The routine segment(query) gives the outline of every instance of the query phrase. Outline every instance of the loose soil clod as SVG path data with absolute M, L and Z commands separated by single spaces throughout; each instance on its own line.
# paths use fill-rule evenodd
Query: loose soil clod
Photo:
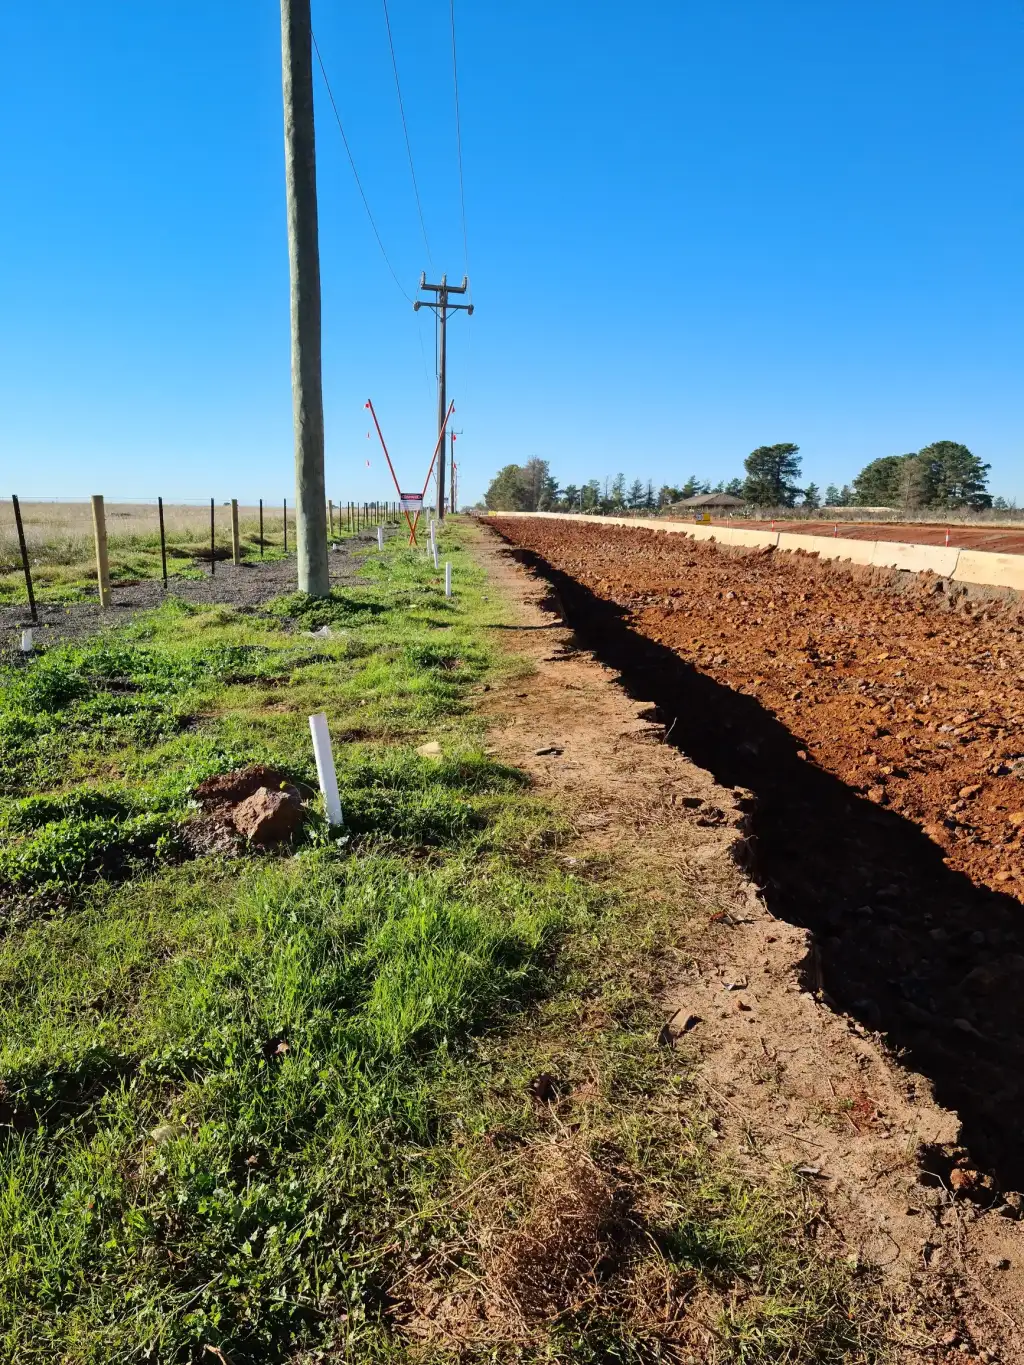
M 251 766 L 208 779 L 197 787 L 194 794 L 204 812 L 206 824 L 213 827 L 214 834 L 227 835 L 230 846 L 232 833 L 236 832 L 251 844 L 264 846 L 286 840 L 301 824 L 303 817 L 302 799 L 298 790 L 280 770 L 263 765 Z

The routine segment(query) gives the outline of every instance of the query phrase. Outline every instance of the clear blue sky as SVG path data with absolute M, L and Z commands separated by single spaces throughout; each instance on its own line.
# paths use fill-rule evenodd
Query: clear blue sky
M 857 0 L 669 0 L 457 2 L 469 261 L 476 317 L 451 324 L 450 366 L 467 497 L 478 496 L 500 464 L 541 454 L 563 483 L 623 472 L 658 482 L 734 476 L 753 445 L 791 440 L 801 444 L 805 479 L 845 482 L 869 459 L 951 437 L 992 463 L 992 490 L 1024 499 L 1024 3 L 1020 0 Z M 278 15 L 275 0 L 0 1 L 3 41 L 0 248 L 0 494 L 277 498 L 292 490 Z M 386 496 L 385 472 L 362 406 L 372 394 L 408 484 L 422 474 L 436 424 L 432 319 L 414 314 L 389 275 L 366 220 L 322 86 L 317 91 L 329 487 L 336 496 Z M 313 0 L 315 26 L 365 189 L 397 272 L 410 294 L 428 261 L 415 213 L 380 0 Z M 435 272 L 464 273 L 446 0 L 391 0 L 392 23 Z

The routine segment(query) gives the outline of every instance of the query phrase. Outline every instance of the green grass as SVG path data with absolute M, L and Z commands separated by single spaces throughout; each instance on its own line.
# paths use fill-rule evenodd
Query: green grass
M 195 1361 L 306 1362 L 324 1358 L 395 1362 L 422 1357 L 401 1329 L 429 1289 L 459 1305 L 463 1282 L 486 1282 L 493 1249 L 529 1215 L 538 1161 L 568 1141 L 623 1191 L 615 1256 L 604 1263 L 595 1295 L 497 1341 L 435 1341 L 425 1358 L 581 1362 L 667 1359 L 673 1335 L 637 1288 L 653 1270 L 659 1284 L 709 1297 L 723 1361 L 840 1362 L 871 1358 L 872 1287 L 810 1237 L 814 1202 L 796 1185 L 753 1186 L 718 1156 L 708 1117 L 691 1085 L 686 1055 L 659 1048 L 651 973 L 680 916 L 601 877 L 566 870 L 559 857 L 560 823 L 519 774 L 489 757 L 473 690 L 518 666 L 493 654 L 485 627 L 501 617 L 453 529 L 441 547 L 454 564 L 458 596 L 448 602 L 424 556 L 395 546 L 366 560 L 365 585 L 321 602 L 291 597 L 260 613 L 193 609 L 175 600 L 115 635 L 49 653 L 6 676 L 0 694 L 0 902 L 8 909 L 0 969 L 0 1359 L 22 1362 Z M 186 859 L 179 837 L 197 781 L 249 761 L 273 762 L 301 782 L 315 783 L 306 716 L 325 708 L 335 740 L 346 828 L 340 836 L 315 812 L 290 847 L 261 857 Z M 587 1104 L 538 1105 L 528 1097 L 531 1079 L 551 1073 L 566 1097 L 593 1078 Z M 425 739 L 440 741 L 440 760 L 415 752 Z

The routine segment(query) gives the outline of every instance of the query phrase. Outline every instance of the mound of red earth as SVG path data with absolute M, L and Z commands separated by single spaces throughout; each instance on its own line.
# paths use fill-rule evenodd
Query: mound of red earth
M 223 830 L 235 831 L 253 845 L 265 846 L 285 840 L 298 828 L 303 818 L 302 802 L 298 789 L 278 770 L 262 765 L 253 765 L 234 772 L 210 778 L 196 788 L 194 794 L 209 822 Z
M 811 929 L 815 941 L 807 981 L 910 1057 L 913 1066 L 933 1079 L 938 1100 L 959 1111 L 970 1151 L 1008 1187 L 1024 1186 L 1024 706 L 1024 613 L 1018 599 L 987 600 L 934 577 L 856 568 L 803 555 L 738 551 L 672 534 L 563 521 L 488 519 L 553 584 L 569 622 L 603 660 L 619 669 L 632 695 L 653 703 L 675 742 L 720 782 L 743 792 L 751 812 L 757 875 L 772 913 Z

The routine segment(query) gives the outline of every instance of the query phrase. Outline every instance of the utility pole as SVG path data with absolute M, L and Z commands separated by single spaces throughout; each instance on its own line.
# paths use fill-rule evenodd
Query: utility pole
M 455 453 L 455 443 L 457 435 L 461 435 L 462 431 L 451 430 L 450 435 L 450 444 L 451 454 L 450 458 L 449 503 L 451 513 L 455 514 L 457 510 L 457 487 Z
M 324 440 L 321 359 L 321 307 L 312 68 L 312 38 L 310 0 L 281 0 L 282 63 L 287 221 L 290 274 L 291 353 L 296 489 L 296 522 L 299 590 L 320 598 L 330 591 L 325 499 Z
M 438 437 L 442 438 L 447 410 L 446 377 L 446 323 L 448 311 L 465 311 L 471 316 L 475 307 L 471 304 L 449 303 L 450 294 L 463 295 L 468 291 L 468 277 L 464 276 L 461 286 L 448 286 L 446 273 L 439 284 L 428 284 L 424 271 L 421 275 L 419 287 L 420 291 L 429 291 L 435 294 L 435 300 L 416 300 L 412 306 L 417 312 L 423 305 L 434 310 L 440 321 L 440 348 L 438 386 Z M 442 441 L 438 471 L 438 521 L 443 520 L 445 513 L 445 457 L 444 444 Z

